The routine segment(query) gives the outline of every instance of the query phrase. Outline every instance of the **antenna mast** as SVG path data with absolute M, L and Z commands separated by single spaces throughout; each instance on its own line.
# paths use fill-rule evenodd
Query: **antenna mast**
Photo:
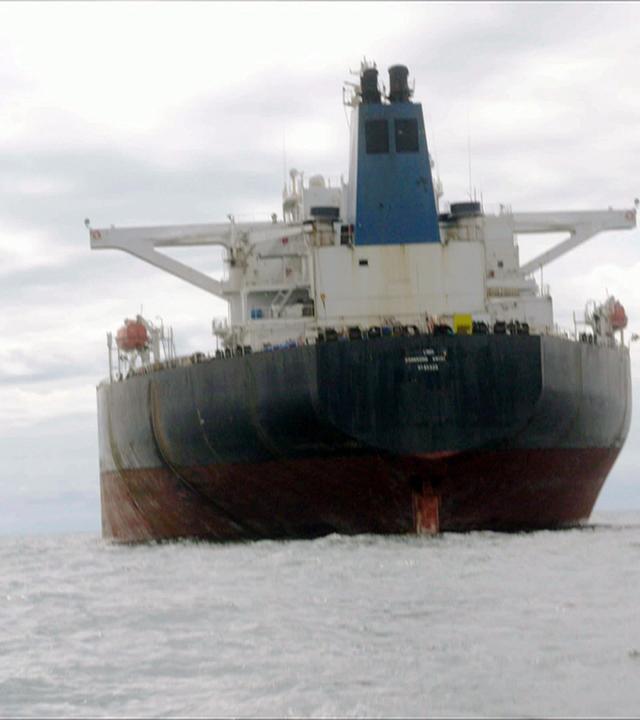
M 473 199 L 472 194 L 472 186 L 471 163 L 470 136 L 469 114 L 467 112 L 467 131 L 468 129 L 467 138 L 467 142 L 468 164 L 468 171 L 469 193 L 469 198 L 472 202 Z

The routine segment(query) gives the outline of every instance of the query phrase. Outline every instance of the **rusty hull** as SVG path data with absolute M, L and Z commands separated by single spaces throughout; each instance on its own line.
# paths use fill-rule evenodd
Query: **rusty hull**
M 587 519 L 627 435 L 631 412 L 629 358 L 626 349 L 598 347 L 550 337 L 504 336 L 418 336 L 306 346 L 167 369 L 98 387 L 102 520 L 104 537 L 127 542 L 189 538 L 223 541 L 268 538 L 306 538 L 332 533 L 403 533 L 485 529 L 514 531 L 570 525 Z

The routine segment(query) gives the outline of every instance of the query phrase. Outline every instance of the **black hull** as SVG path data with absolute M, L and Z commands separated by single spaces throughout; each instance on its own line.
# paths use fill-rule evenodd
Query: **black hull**
M 427 336 L 330 343 L 213 361 L 160 371 L 101 386 L 98 391 L 103 535 L 123 541 L 193 537 L 222 540 L 274 537 L 310 537 L 332 532 L 413 532 L 417 530 L 530 529 L 572 524 L 587 518 L 628 432 L 631 410 L 629 355 L 625 349 L 592 346 L 552 337 L 491 335 L 437 337 Z

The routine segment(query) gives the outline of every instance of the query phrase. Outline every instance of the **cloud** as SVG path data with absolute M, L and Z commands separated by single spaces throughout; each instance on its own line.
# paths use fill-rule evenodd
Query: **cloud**
M 58 532 L 99 532 L 100 522 L 97 446 L 97 425 L 94 411 L 92 407 L 85 413 L 57 414 L 53 420 L 31 421 L 26 425 L 6 427 L 0 437 L 0 476 L 3 480 L 0 495 L 3 512 L 0 518 L 0 534 L 24 534 Z

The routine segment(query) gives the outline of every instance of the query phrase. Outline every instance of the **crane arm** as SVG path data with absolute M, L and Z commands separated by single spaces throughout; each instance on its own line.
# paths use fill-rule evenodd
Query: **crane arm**
M 178 225 L 170 226 L 135 227 L 94 229 L 85 221 L 89 229 L 91 249 L 117 249 L 128 253 L 191 284 L 224 299 L 225 288 L 223 283 L 198 270 L 157 251 L 156 247 L 180 247 L 206 245 L 219 245 L 231 252 L 240 245 L 285 237 L 294 237 L 303 233 L 302 226 L 294 226 L 271 222 L 255 223 L 235 223 L 232 218 L 230 223 Z
M 513 214 L 513 227 L 515 233 L 523 234 L 569 232 L 568 238 L 521 266 L 519 271 L 524 275 L 528 275 L 570 251 L 599 233 L 612 230 L 630 229 L 636 227 L 636 209 L 623 210 L 589 211 L 538 212 Z

